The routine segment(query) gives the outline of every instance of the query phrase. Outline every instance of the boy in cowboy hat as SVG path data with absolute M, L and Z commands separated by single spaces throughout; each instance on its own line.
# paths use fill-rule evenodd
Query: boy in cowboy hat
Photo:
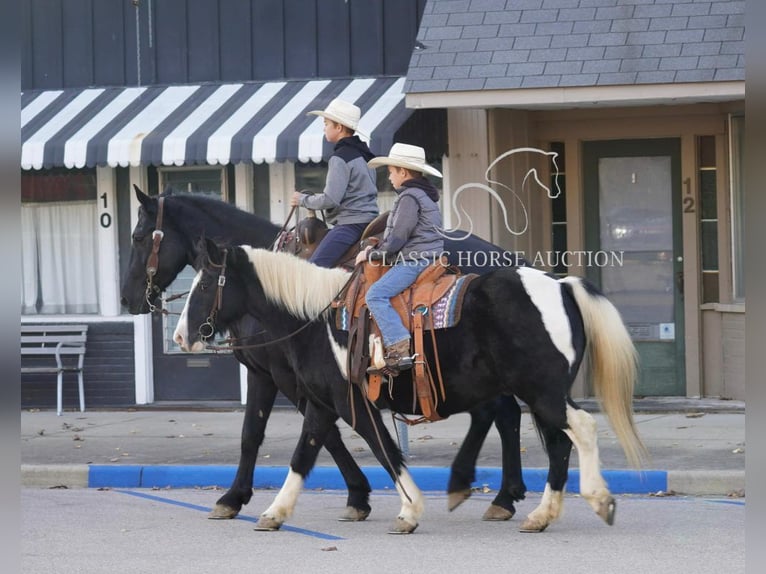
M 327 221 L 334 226 L 323 239 L 309 260 L 322 267 L 333 267 L 341 256 L 353 245 L 357 243 L 368 224 L 379 214 L 375 170 L 368 167 L 367 162 L 374 158 L 368 146 L 355 134 L 361 114 L 360 107 L 340 99 L 333 99 L 326 109 L 307 112 L 324 118 L 324 133 L 327 141 L 336 145 L 329 160 L 325 187 L 322 193 L 313 195 L 294 192 L 290 204 L 316 210 L 326 209 Z
M 442 226 L 442 217 L 438 206 L 439 190 L 425 177 L 426 173 L 433 176 L 442 177 L 441 173 L 426 163 L 424 148 L 396 142 L 392 147 L 388 156 L 375 158 L 368 162 L 369 167 L 388 166 L 389 178 L 397 194 L 388 218 L 382 242 L 375 250 L 368 246 L 357 256 L 356 263 L 364 261 L 393 263 L 392 268 L 371 285 L 366 295 L 366 303 L 381 332 L 385 349 L 386 370 L 394 373 L 411 368 L 413 364 L 410 348 L 410 335 L 389 300 L 414 283 L 421 272 L 443 252 L 443 239 L 438 231 Z M 367 372 L 376 373 L 380 372 L 372 367 Z

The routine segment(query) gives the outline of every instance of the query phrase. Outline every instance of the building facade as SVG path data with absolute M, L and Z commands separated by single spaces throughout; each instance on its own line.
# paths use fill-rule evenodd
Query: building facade
M 87 405 L 96 407 L 182 401 L 242 399 L 245 376 L 228 355 L 185 356 L 173 348 L 173 316 L 129 316 L 119 305 L 119 290 L 138 209 L 131 185 L 155 194 L 167 187 L 214 195 L 281 224 L 288 213 L 286 202 L 293 189 L 321 189 L 329 148 L 322 138 L 321 122 L 304 114 L 340 96 L 363 108 L 361 126 L 376 153 L 386 153 L 394 140 L 423 145 L 445 173 L 443 207 L 448 225 L 459 223 L 452 201 L 471 216 L 474 231 L 554 272 L 588 275 L 618 304 L 642 355 L 639 395 L 717 396 L 744 399 L 744 300 L 740 177 L 744 124 L 743 1 L 646 2 L 578 0 L 485 1 L 331 0 L 308 2 L 297 0 L 85 0 L 47 3 L 24 1 L 25 44 L 22 55 L 22 322 L 86 322 L 90 325 L 85 374 Z M 22 405 L 48 408 L 56 401 L 48 381 L 23 378 Z M 75 388 L 65 388 L 65 404 L 75 405 Z M 168 292 L 183 291 L 190 271 Z M 495 189 L 500 203 L 473 184 Z M 575 396 L 590 394 L 581 382 Z

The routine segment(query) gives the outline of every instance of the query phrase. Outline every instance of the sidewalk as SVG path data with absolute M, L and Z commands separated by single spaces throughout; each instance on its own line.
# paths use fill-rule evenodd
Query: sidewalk
M 54 411 L 22 411 L 21 416 L 21 480 L 23 486 L 51 487 L 57 486 L 80 487 L 98 486 L 151 487 L 229 486 L 239 460 L 241 427 L 244 411 L 242 405 L 216 406 L 195 405 L 193 410 L 167 405 L 120 410 L 75 412 L 67 411 L 59 418 Z M 598 421 L 600 456 L 606 479 L 614 493 L 628 492 L 730 495 L 745 490 L 745 415 L 743 402 L 675 399 L 643 399 L 635 402 L 636 420 L 640 433 L 653 459 L 642 474 L 629 468 L 604 415 L 595 412 L 593 403 L 582 402 Z M 407 427 L 407 443 L 402 446 L 415 479 L 424 490 L 445 490 L 450 465 L 468 427 L 469 415 L 461 414 L 439 422 Z M 280 486 L 301 429 L 302 417 L 292 409 L 276 408 L 271 415 L 255 472 L 256 488 Z M 543 490 L 548 461 L 527 412 L 522 417 L 521 446 L 525 480 L 530 491 Z M 390 488 L 390 481 L 362 439 L 344 423 L 338 422 L 345 443 L 375 488 Z M 493 427 L 480 454 L 476 485 L 496 489 L 500 482 L 500 439 Z M 315 470 L 308 479 L 307 488 L 345 488 L 329 455 L 323 450 Z M 577 491 L 577 454 L 572 452 L 569 491 Z M 389 415 L 383 417 L 392 434 L 397 431 Z

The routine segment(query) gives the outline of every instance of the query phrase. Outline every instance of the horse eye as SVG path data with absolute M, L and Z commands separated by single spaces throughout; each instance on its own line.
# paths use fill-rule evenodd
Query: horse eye
M 141 234 L 134 233 L 132 237 L 133 242 L 135 243 L 139 243 L 143 241 L 145 236 Z

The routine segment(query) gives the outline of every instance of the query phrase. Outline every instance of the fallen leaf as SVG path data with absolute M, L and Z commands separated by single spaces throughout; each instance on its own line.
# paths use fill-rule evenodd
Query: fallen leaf
M 82 441 L 85 439 L 83 439 L 78 435 L 76 433 L 73 437 L 73 440 L 76 441 Z
M 743 453 L 745 452 L 743 448 L 738 447 L 733 450 L 732 449 L 732 453 L 737 454 Z
M 338 550 L 336 546 L 331 546 L 327 547 L 321 548 L 322 551 L 336 551 Z
M 700 418 L 704 416 L 706 414 L 702 412 L 695 412 L 693 413 L 688 413 L 685 415 L 687 419 L 688 418 Z
M 422 436 L 417 439 L 421 441 L 431 440 L 434 438 L 430 435 L 424 435 Z
M 521 453 L 525 453 L 527 452 L 527 448 L 525 447 L 520 447 L 520 451 Z
M 37 432 L 37 433 L 39 436 L 43 436 L 45 432 L 45 429 L 42 429 Z

